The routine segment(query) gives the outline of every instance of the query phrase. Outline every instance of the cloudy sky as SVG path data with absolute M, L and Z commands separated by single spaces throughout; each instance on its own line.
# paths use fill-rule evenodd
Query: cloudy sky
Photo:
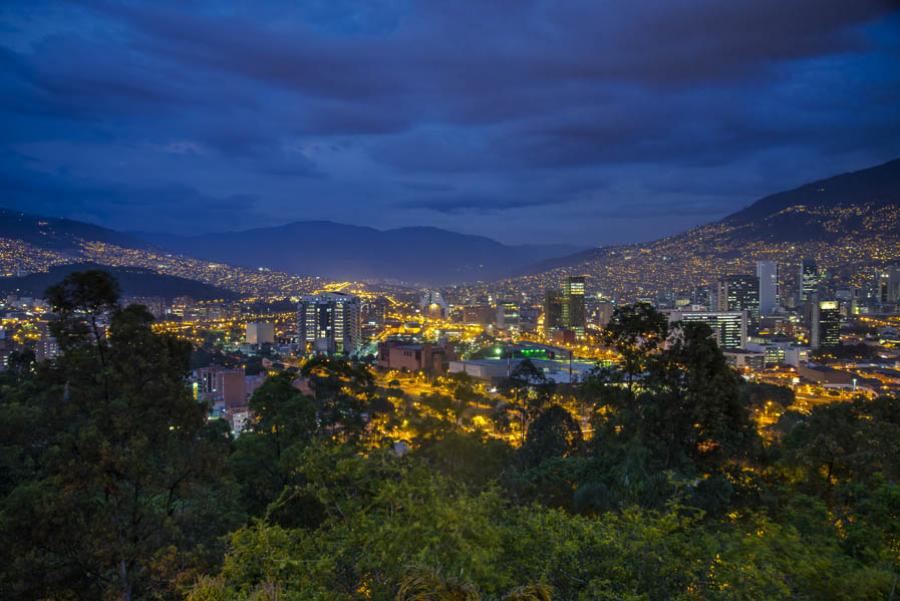
M 896 2 L 859 0 L 639 0 L 394 0 L 58 2 L 12 0 L 0 6 L 0 205 L 42 214 L 80 219 L 122 229 L 201 233 L 318 218 L 382 228 L 427 224 L 512 242 L 563 242 L 592 245 L 651 239 L 723 216 L 764 194 L 900 156 L 900 12 Z

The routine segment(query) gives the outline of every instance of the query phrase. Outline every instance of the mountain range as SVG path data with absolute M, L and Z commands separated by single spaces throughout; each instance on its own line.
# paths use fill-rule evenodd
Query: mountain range
M 835 176 L 762 198 L 743 209 L 718 221 L 649 243 L 602 247 L 539 263 L 504 283 L 512 287 L 552 287 L 565 275 L 576 273 L 590 276 L 589 287 L 614 298 L 630 298 L 659 295 L 708 283 L 723 275 L 755 272 L 755 260 L 774 260 L 783 266 L 786 274 L 804 258 L 812 258 L 830 275 L 851 276 L 870 267 L 900 262 L 900 158 L 871 168 Z
M 878 166 L 821 180 L 763 198 L 721 220 L 646 244 L 618 245 L 579 251 L 563 245 L 508 246 L 481 236 L 466 235 L 430 227 L 410 227 L 386 230 L 321 221 L 294 222 L 281 226 L 193 236 L 121 232 L 73 220 L 40 217 L 0 208 L 0 245 L 6 250 L 18 246 L 27 257 L 47 251 L 46 265 L 85 261 L 84 243 L 99 242 L 126 250 L 117 254 L 116 265 L 121 265 L 131 248 L 156 257 L 167 253 L 254 269 L 262 267 L 281 272 L 313 275 L 333 279 L 375 279 L 429 285 L 500 281 L 516 289 L 554 286 L 567 273 L 589 274 L 589 287 L 614 297 L 646 296 L 697 285 L 730 273 L 753 273 L 753 261 L 770 258 L 786 265 L 812 257 L 832 274 L 900 260 L 900 158 Z
M 299 221 L 280 226 L 191 236 L 143 233 L 133 234 L 155 247 L 206 260 L 253 268 L 262 267 L 289 273 L 309 274 L 340 280 L 357 280 L 376 279 L 428 285 L 440 285 L 481 280 L 488 281 L 508 276 L 540 261 L 573 253 L 578 247 L 562 245 L 505 245 L 486 237 L 462 234 L 433 227 L 408 227 L 385 230 L 325 221 Z
M 147 246 L 146 242 L 132 235 L 92 224 L 69 219 L 47 217 L 32 215 L 11 209 L 0 207 L 0 238 L 19 240 L 40 248 L 56 251 L 78 251 L 82 241 L 93 241 L 131 248 L 142 248 Z

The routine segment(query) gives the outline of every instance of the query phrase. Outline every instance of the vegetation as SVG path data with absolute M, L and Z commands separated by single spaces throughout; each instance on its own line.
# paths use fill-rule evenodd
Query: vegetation
M 705 325 L 668 326 L 646 305 L 622 308 L 614 315 L 606 340 L 626 358 L 620 370 L 598 368 L 578 391 L 556 389 L 526 362 L 511 374 L 490 418 L 522 421 L 525 440 L 490 438 L 463 428 L 467 405 L 479 399 L 470 381 L 455 378 L 450 396 L 430 395 L 416 407 L 397 405 L 394 392 L 377 388 L 367 367 L 324 357 L 266 380 L 250 400 L 255 420 L 236 440 L 191 397 L 185 384 L 191 349 L 150 329 L 152 319 L 142 307 L 119 307 L 116 283 L 100 271 L 73 274 L 47 294 L 59 317 L 53 328 L 63 354 L 51 363 L 36 364 L 32 355 L 13 356 L 0 384 L 0 566 L 0 597 L 6 599 L 377 600 L 509 600 L 888 599 L 897 594 L 900 559 L 900 399 L 890 398 L 820 406 L 807 415 L 796 412 L 782 438 L 763 443 L 750 422 L 750 411 L 769 398 L 787 407 L 794 400 L 783 391 L 749 387 L 730 370 Z M 413 434 L 408 452 L 400 451 L 377 425 L 404 421 Z M 585 407 L 589 424 L 566 407 Z M 310 396 L 294 386 L 296 377 L 305 378 Z

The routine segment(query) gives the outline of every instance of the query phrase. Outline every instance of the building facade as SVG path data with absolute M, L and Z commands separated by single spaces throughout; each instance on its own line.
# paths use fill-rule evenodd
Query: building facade
M 838 346 L 840 342 L 840 328 L 841 316 L 838 302 L 834 300 L 825 300 L 813 304 L 810 332 L 810 345 L 812 349 L 831 348 Z
M 330 292 L 302 297 L 298 305 L 298 340 L 302 349 L 308 352 L 332 354 L 352 354 L 358 351 L 361 345 L 360 310 L 360 302 L 358 297 L 338 292 Z
M 778 305 L 778 271 L 777 264 L 772 261 L 757 261 L 757 276 L 759 283 L 759 310 L 761 315 L 770 315 Z
M 680 322 L 702 322 L 710 326 L 719 346 L 724 349 L 741 349 L 746 345 L 748 333 L 748 315 L 746 311 L 732 312 L 723 312 L 701 311 L 694 312 L 670 311 L 668 315 L 670 323 Z

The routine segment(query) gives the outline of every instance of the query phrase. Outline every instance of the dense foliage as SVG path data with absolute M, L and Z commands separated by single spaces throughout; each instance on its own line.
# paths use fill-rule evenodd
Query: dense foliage
M 517 422 L 523 435 L 498 439 L 464 426 L 478 394 L 463 377 L 454 381 L 449 395 L 426 395 L 413 404 L 394 388 L 379 389 L 367 368 L 338 359 L 315 359 L 296 373 L 271 376 L 250 400 L 256 419 L 236 440 L 191 397 L 185 384 L 191 350 L 174 339 L 153 333 L 150 316 L 141 307 L 118 307 L 116 283 L 99 272 L 72 275 L 48 295 L 59 317 L 53 328 L 64 353 L 55 361 L 38 365 L 28 356 L 12 357 L 0 394 L 0 597 L 31 599 L 349 600 L 356 599 L 660 600 L 665 599 L 884 599 L 896 594 L 900 559 L 900 401 L 893 397 L 818 406 L 809 415 L 790 411 L 780 439 L 764 443 L 757 435 L 749 413 L 766 398 L 789 408 L 790 392 L 749 386 L 733 373 L 703 324 L 670 327 L 647 305 L 622 308 L 614 316 L 605 341 L 625 356 L 620 369 L 598 369 L 579 389 L 559 390 L 525 361 L 500 386 L 501 399 L 488 417 L 498 428 Z M 378 425 L 402 423 L 414 435 L 402 449 Z M 305 395 L 293 384 L 302 376 L 311 394 Z

